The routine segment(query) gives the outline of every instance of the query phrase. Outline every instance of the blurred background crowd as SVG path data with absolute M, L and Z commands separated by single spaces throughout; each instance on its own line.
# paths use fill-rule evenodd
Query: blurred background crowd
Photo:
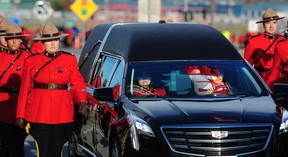
M 48 21 L 54 23 L 61 32 L 69 34 L 63 41 L 63 47 L 69 47 L 77 49 L 81 49 L 91 30 L 95 26 L 99 24 L 115 22 L 156 22 L 160 20 L 166 20 L 170 22 L 182 22 L 208 24 L 216 28 L 220 31 L 239 49 L 243 49 L 249 36 L 261 32 L 262 26 L 254 23 L 259 20 L 266 9 L 271 8 L 278 12 L 279 16 L 283 16 L 288 15 L 288 0 L 196 0 L 0 0 L 0 14 L 12 22 L 19 24 L 23 29 L 23 33 L 28 34 L 24 43 L 29 48 L 33 42 L 32 38 L 39 35 L 42 26 Z M 84 20 L 77 16 L 77 11 L 83 14 L 92 11 L 88 9 L 93 9 L 90 17 Z M 284 32 L 287 20 L 283 20 L 279 22 L 279 33 Z M 76 7 L 72 8 L 71 5 L 77 3 Z

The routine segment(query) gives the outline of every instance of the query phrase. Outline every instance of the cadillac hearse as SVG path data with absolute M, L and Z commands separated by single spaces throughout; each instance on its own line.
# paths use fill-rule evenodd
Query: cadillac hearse
M 85 80 L 87 86 L 88 106 L 89 111 L 87 116 L 75 115 L 75 132 L 69 143 L 69 153 L 70 157 L 81 156 L 124 157 L 132 156 L 177 157 L 263 157 L 270 157 L 277 152 L 277 156 L 285 156 L 284 149 L 286 129 L 282 114 L 285 110 L 284 100 L 287 89 L 286 85 L 275 85 L 275 94 L 272 93 L 254 69 L 243 58 L 228 40 L 216 29 L 208 25 L 179 23 L 167 23 L 163 21 L 158 23 L 115 23 L 99 25 L 94 28 L 85 45 L 79 60 L 79 68 Z

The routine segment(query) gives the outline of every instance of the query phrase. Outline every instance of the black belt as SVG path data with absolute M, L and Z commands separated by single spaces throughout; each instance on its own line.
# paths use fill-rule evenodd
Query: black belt
M 259 72 L 265 72 L 269 73 L 271 69 L 269 68 L 257 67 L 253 67 Z
M 60 84 L 48 83 L 50 84 L 38 83 L 34 82 L 33 87 L 34 89 L 38 88 L 36 89 L 42 89 L 57 90 L 66 90 L 68 89 L 68 85 L 66 84 Z
M 288 75 L 288 71 L 284 70 L 280 70 L 280 72 L 284 75 Z
M 19 89 L 15 88 L 10 88 L 0 87 L 0 92 L 5 93 L 9 93 L 13 95 L 18 95 L 19 93 Z

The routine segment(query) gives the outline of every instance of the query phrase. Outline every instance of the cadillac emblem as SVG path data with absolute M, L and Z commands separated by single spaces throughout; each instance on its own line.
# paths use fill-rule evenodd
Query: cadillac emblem
M 211 134 L 213 138 L 221 139 L 224 138 L 228 137 L 228 135 L 229 131 L 211 131 Z

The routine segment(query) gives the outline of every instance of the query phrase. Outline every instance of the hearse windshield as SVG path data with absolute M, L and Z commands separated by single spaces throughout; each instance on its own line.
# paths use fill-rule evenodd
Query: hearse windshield
M 180 62 L 138 62 L 130 63 L 128 71 L 128 81 L 126 84 L 126 92 L 129 97 L 164 97 L 168 98 L 187 97 L 213 97 L 250 96 L 268 95 L 267 91 L 259 80 L 246 66 L 242 61 L 201 61 L 182 61 Z

